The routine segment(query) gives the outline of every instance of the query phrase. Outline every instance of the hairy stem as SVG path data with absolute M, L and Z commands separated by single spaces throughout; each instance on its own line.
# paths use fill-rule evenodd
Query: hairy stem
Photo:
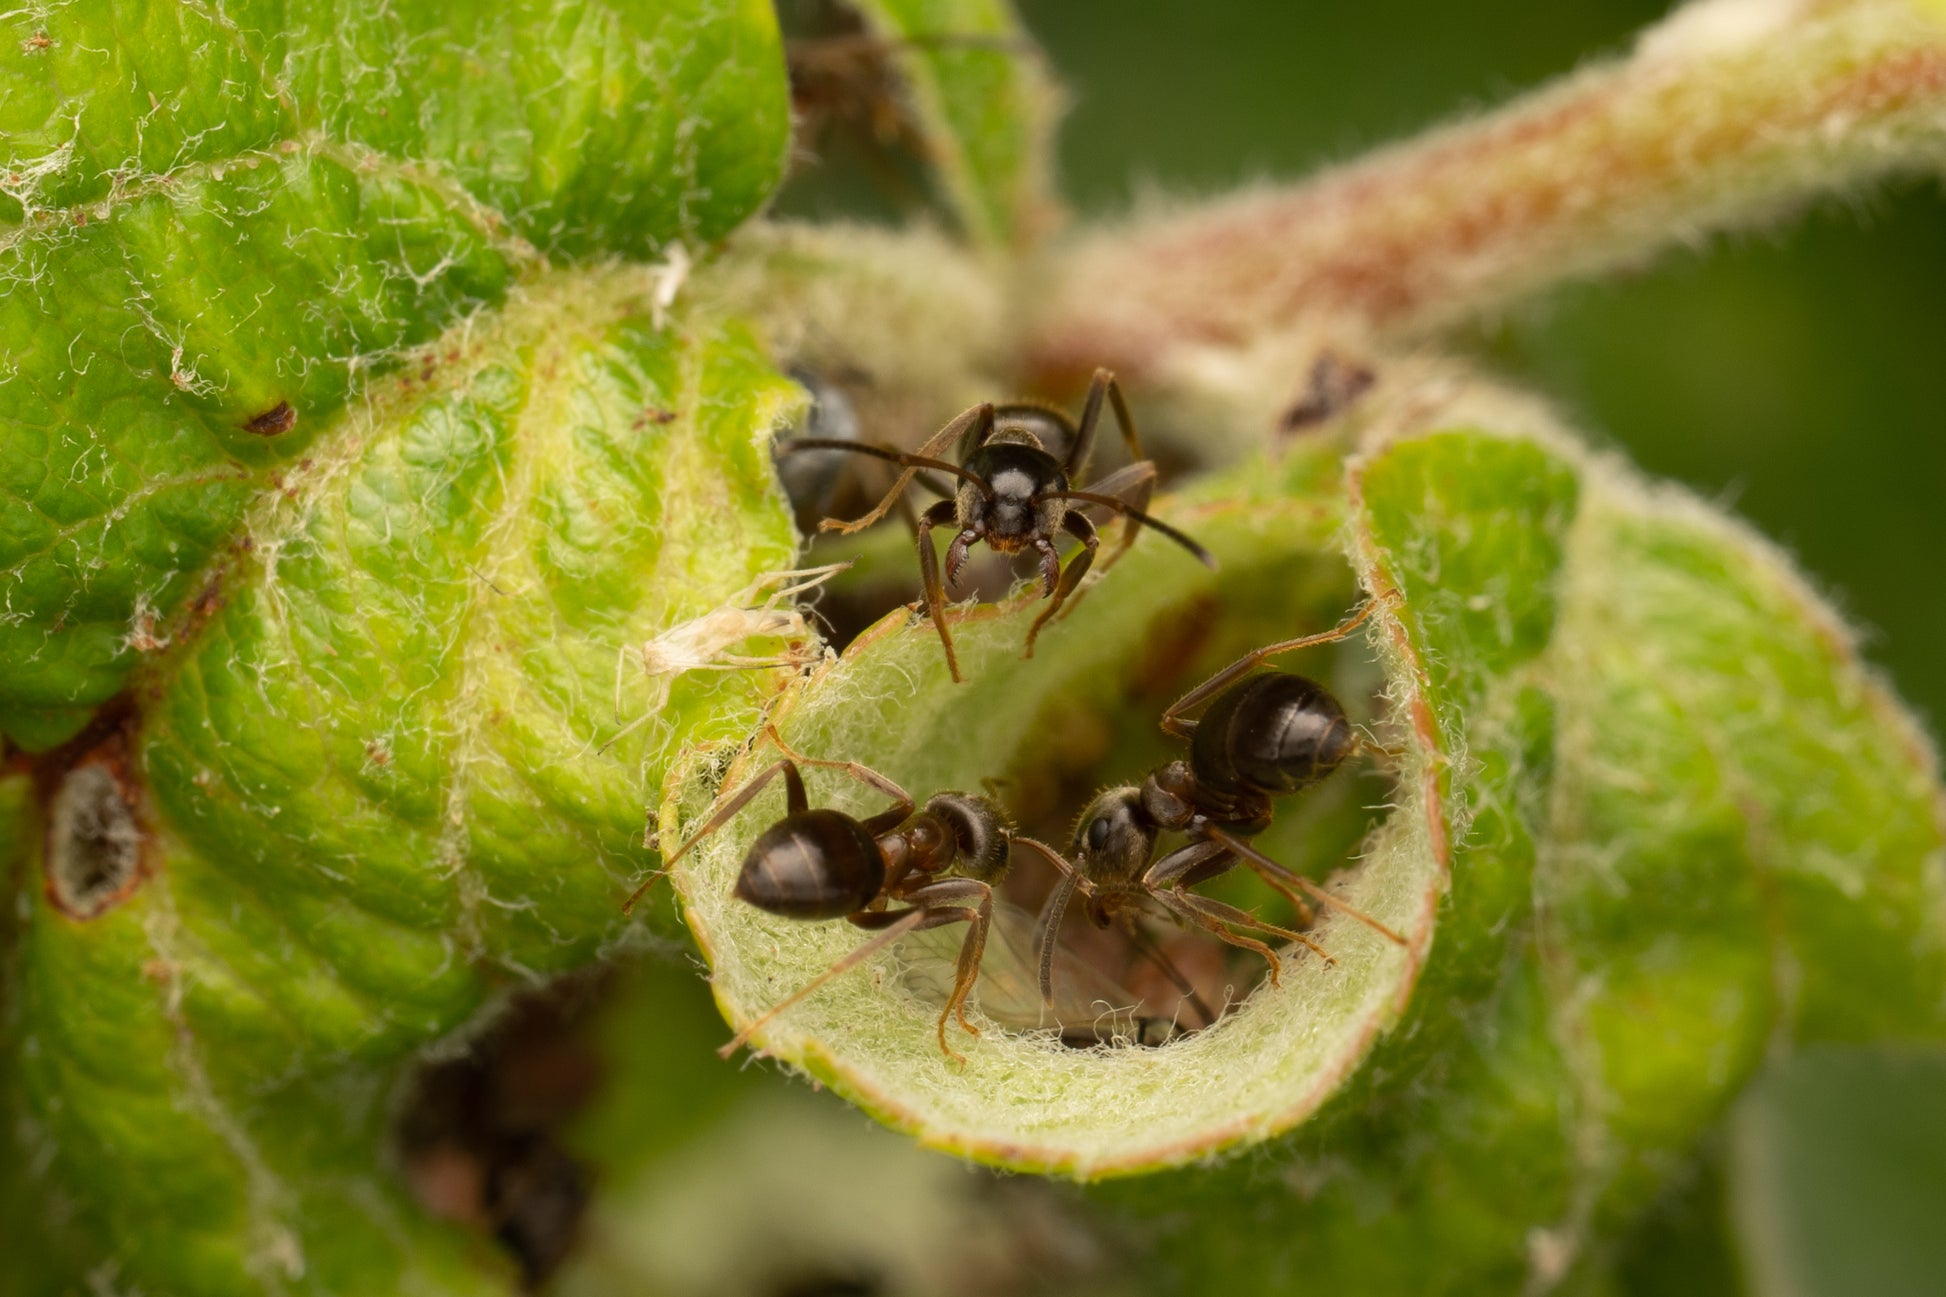
M 1436 132 L 1295 186 L 1258 192 L 1096 235 L 1065 257 L 1026 357 L 1028 368 L 1053 379 L 1106 363 L 1129 375 L 1160 374 L 1200 347 L 1238 347 L 1269 335 L 1319 323 L 1342 334 L 1391 335 L 1421 331 L 1491 309 L 1570 277 L 1611 270 L 1712 230 L 1759 221 L 1800 200 L 1891 173 L 1937 168 L 1946 157 L 1946 9 L 1899 0 L 1838 4 L 1712 0 L 1681 11 L 1640 38 L 1629 57 L 1583 71 L 1487 116 Z

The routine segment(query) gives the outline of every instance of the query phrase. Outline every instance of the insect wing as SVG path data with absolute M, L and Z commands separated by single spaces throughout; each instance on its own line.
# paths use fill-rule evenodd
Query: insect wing
M 1173 1022 L 1137 1014 L 1140 998 L 1092 965 L 1061 948 L 1056 951 L 1054 1005 L 1042 1004 L 1033 952 L 1034 915 L 997 899 L 972 1001 L 985 1016 L 1012 1030 L 1054 1032 L 1063 1044 L 1080 1048 L 1102 1045 L 1160 1045 L 1178 1034 Z M 956 924 L 912 934 L 899 946 L 906 962 L 902 980 L 906 989 L 930 1004 L 944 1004 L 953 986 L 955 962 L 967 929 Z

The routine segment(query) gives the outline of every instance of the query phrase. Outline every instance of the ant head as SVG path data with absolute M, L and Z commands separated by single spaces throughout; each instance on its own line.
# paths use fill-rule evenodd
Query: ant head
M 863 908 L 877 897 L 884 884 L 885 864 L 877 843 L 860 822 L 836 810 L 816 808 L 787 816 L 756 839 L 745 858 L 734 889 L 734 896 L 763 910 L 786 917 L 810 920 L 844 917 Z
M 955 503 L 961 526 L 981 531 L 992 548 L 1009 553 L 1038 538 L 1050 538 L 1059 528 L 1068 505 L 1062 500 L 1037 498 L 1047 493 L 1067 490 L 1067 479 L 1058 461 L 1043 448 L 1038 437 L 1025 430 L 1004 429 L 968 455 L 964 467 L 987 485 L 986 493 L 963 481 Z
M 1144 809 L 1142 788 L 1126 786 L 1103 791 L 1086 807 L 1077 821 L 1071 852 L 1081 873 L 1094 883 L 1133 880 L 1149 862 L 1159 830 Z
M 943 823 L 951 833 L 958 873 L 982 881 L 995 882 L 1008 869 L 1013 831 L 999 808 L 988 798 L 953 792 L 936 794 L 925 805 L 925 814 Z

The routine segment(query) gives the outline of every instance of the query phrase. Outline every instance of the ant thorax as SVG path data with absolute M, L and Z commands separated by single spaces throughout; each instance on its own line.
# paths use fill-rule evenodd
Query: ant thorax
M 1152 772 L 1142 786 L 1144 809 L 1161 829 L 1196 831 L 1202 825 L 1212 823 L 1247 837 L 1262 832 L 1270 823 L 1275 809 L 1269 796 L 1247 783 L 1216 782 L 1203 777 L 1201 767 L 1181 760 L 1170 761 Z

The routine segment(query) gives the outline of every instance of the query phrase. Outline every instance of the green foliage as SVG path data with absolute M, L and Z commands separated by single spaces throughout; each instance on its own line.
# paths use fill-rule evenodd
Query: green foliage
M 108 896 L 40 849 L 72 827 L 57 797 L 18 807 L 4 840 L 27 851 L 5 1022 L 10 1096 L 25 1107 L 8 1187 L 47 1202 L 68 1276 L 106 1264 L 133 1287 L 192 1292 L 500 1290 L 499 1263 L 421 1218 L 376 1171 L 399 1064 L 477 1014 L 495 989 L 584 964 L 620 933 L 619 901 L 649 864 L 643 815 L 680 743 L 745 734 L 761 712 L 761 676 L 652 676 L 635 649 L 718 611 L 796 550 L 765 450 L 771 429 L 800 400 L 740 324 L 681 312 L 666 322 L 657 271 L 552 265 L 717 238 L 753 209 L 777 177 L 786 131 L 781 58 L 767 6 L 692 3 L 642 10 L 593 3 L 365 10 L 140 6 L 140 25 L 103 7 L 11 16 L 5 105 L 10 199 L 0 320 L 9 366 L 0 457 L 0 725 L 30 751 L 65 741 L 139 671 L 134 704 L 42 768 L 55 791 L 82 769 L 120 792 L 108 815 L 142 840 L 137 872 Z
M 751 2 L 285 5 L 76 6 L 0 19 L 0 286 L 0 876 L 4 876 L 0 1217 L 27 1225 L 2 1282 L 21 1291 L 499 1293 L 512 1281 L 504 1256 L 423 1214 L 384 1167 L 401 1076 L 427 1047 L 463 1041 L 507 992 L 682 932 L 667 891 L 630 930 L 619 903 L 658 862 L 647 818 L 683 833 L 718 791 L 772 760 L 762 722 L 813 755 L 867 762 L 925 795 L 1002 775 L 1046 817 L 1081 784 L 1136 777 L 1174 747 L 1153 726 L 1169 698 L 1257 643 L 1331 626 L 1363 594 L 1379 609 L 1359 638 L 1287 663 L 1326 680 L 1397 757 L 1319 790 L 1261 841 L 1407 935 L 1401 947 L 1338 915 L 1315 930 L 1336 961 L 1301 960 L 1215 1027 L 1164 1049 L 1072 1050 L 989 1023 L 952 1064 L 932 1032 L 951 929 L 839 981 L 771 1025 L 761 1043 L 920 1142 L 994 1164 L 1121 1183 L 1069 1191 L 1064 1215 L 1156 1249 L 1130 1280 L 1155 1291 L 1295 1286 L 1394 1292 L 1605 1284 L 1616 1239 L 1681 1175 L 1765 1058 L 1809 1044 L 1939 1040 L 1946 969 L 1941 791 L 1926 741 L 1859 663 L 1852 638 L 1772 550 L 1684 496 L 1654 490 L 1464 374 L 1427 382 L 1398 354 L 1356 415 L 1157 503 L 1224 559 L 1215 575 L 1150 533 L 1022 660 L 1031 593 L 956 621 L 966 685 L 950 684 L 932 628 L 897 611 L 807 678 L 699 667 L 808 661 L 814 636 L 772 596 L 799 556 L 768 440 L 803 401 L 783 364 L 870 362 L 884 410 L 930 409 L 992 362 L 1003 254 L 1029 245 L 1052 216 L 1044 163 L 1055 97 L 1008 7 L 985 0 L 869 0 L 866 22 L 889 37 L 939 182 L 979 259 L 924 239 L 778 240 L 712 263 L 713 245 L 765 200 L 785 154 L 786 90 L 773 15 Z M 735 1176 L 753 1144 L 695 1142 L 745 1097 L 718 1069 L 670 1063 L 715 1038 L 696 1001 L 651 980 L 630 989 L 607 1030 L 615 1092 L 570 1138 L 637 1190 L 703 1146 Z M 690 857 L 674 879 L 724 1010 L 744 1022 L 856 943 L 843 925 L 789 924 L 730 901 L 726 884 L 773 794 Z M 1829 1164 L 1775 1115 L 1832 1085 L 1798 1074 L 1755 1100 L 1737 1136 L 1739 1217 L 1753 1237 L 1804 1208 L 1749 1193 L 1751 1159 Z M 1283 355 L 1190 363 L 1163 379 L 1233 413 L 1288 377 Z M 881 1163 L 913 1231 L 979 1208 L 903 1147 Z M 992 946 L 980 1010 L 1033 999 L 1017 912 Z M 819 771 L 819 800 L 844 807 L 874 799 Z M 581 1281 L 645 1271 L 613 1247 Z
M 556 258 L 647 254 L 675 240 L 714 240 L 754 209 L 778 177 L 788 125 L 774 21 L 765 4 L 704 0 L 649 6 L 531 0 L 517 5 L 173 5 L 82 5 L 0 19 L 0 45 L 10 50 L 0 102 L 0 169 L 8 178 L 0 229 L 0 341 L 8 358 L 0 398 L 0 606 L 0 728 L 28 747 L 68 739 L 127 678 L 234 538 L 251 502 L 312 453 L 360 374 L 505 296 L 512 281 Z
M 125 902 L 84 923 L 40 903 L 22 932 L 15 1044 L 39 1156 L 79 1202 L 85 1237 L 107 1241 L 129 1274 L 207 1292 L 300 1284 L 344 1292 L 400 1284 L 444 1251 L 369 1181 L 393 1069 L 415 1049 L 465 1023 L 495 987 L 582 965 L 618 935 L 620 901 L 655 857 L 642 845 L 643 813 L 680 741 L 742 735 L 759 717 L 760 680 L 710 673 L 656 682 L 631 651 L 663 630 L 712 613 L 762 573 L 788 567 L 795 547 L 764 450 L 769 429 L 796 398 L 733 325 L 656 330 L 624 277 L 571 274 L 522 291 L 492 327 L 476 326 L 379 391 L 333 435 L 334 449 L 250 517 L 251 548 L 224 574 L 221 601 L 156 674 L 138 738 L 151 874 Z M 654 724 L 628 725 L 665 688 Z

